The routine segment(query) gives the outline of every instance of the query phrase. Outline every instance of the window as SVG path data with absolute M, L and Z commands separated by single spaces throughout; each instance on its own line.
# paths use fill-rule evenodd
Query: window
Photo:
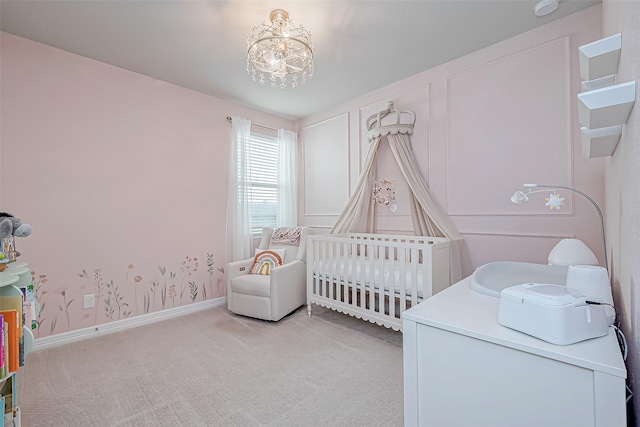
M 246 187 L 248 192 L 249 213 L 251 217 L 251 233 L 258 236 L 264 227 L 276 227 L 279 200 L 278 183 L 278 175 L 279 153 L 277 137 L 251 132 L 247 154 L 247 167 L 248 171 Z M 240 175 L 239 180 L 244 179 Z
M 297 204 L 296 155 L 297 136 L 296 132 L 282 129 L 269 133 L 251 131 L 251 121 L 234 115 L 231 120 L 232 124 L 228 191 L 226 240 L 228 259 L 233 260 L 247 259 L 253 256 L 254 241 L 265 226 L 276 227 L 297 225 Z

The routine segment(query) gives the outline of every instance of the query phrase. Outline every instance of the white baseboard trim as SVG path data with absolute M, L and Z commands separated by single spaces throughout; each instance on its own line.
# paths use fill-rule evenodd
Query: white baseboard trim
M 223 305 L 227 302 L 225 297 L 218 298 L 167 309 L 155 312 L 115 321 L 91 327 L 61 333 L 41 338 L 35 338 L 32 351 L 36 351 L 50 348 L 106 334 L 124 330 L 191 313 Z

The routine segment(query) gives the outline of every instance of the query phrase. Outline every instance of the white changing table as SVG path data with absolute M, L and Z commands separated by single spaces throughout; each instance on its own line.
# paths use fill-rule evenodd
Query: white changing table
M 625 380 L 627 373 L 613 327 L 607 336 L 565 346 L 557 346 L 500 325 L 497 320 L 500 299 L 479 294 L 469 289 L 468 277 L 403 313 L 404 403 L 405 426 L 525 426 L 540 427 L 600 426 L 605 427 L 626 426 Z

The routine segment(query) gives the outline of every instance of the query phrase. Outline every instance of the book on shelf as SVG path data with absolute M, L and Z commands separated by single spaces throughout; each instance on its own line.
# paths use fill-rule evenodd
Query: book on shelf
M 24 336 L 23 336 L 19 338 L 18 349 L 18 366 L 20 367 L 24 366 L 24 356 L 25 358 L 24 349 Z
M 8 365 L 9 361 L 8 332 L 8 325 L 6 321 L 4 321 L 4 315 L 3 318 L 3 351 L 4 367 L 3 371 L 4 373 L 3 377 L 7 376 L 9 374 Z
M 4 317 L 7 327 L 7 341 L 4 343 L 8 353 L 8 373 L 16 372 L 19 368 L 19 345 L 20 339 L 18 333 L 18 328 L 20 327 L 19 314 L 14 308 L 10 310 L 0 310 L 0 312 Z
M 0 313 L 0 378 L 7 376 L 7 371 L 6 367 L 4 354 L 5 354 L 4 348 L 5 344 L 5 327 L 4 316 Z
M 32 330 L 37 328 L 37 324 L 36 320 L 37 316 L 36 311 L 36 307 L 34 290 L 34 286 L 31 284 L 25 286 L 21 286 L 20 289 L 23 294 L 23 325 Z

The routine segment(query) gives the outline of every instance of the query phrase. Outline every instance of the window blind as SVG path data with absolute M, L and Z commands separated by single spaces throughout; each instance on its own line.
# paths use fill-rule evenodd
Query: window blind
M 249 174 L 247 178 L 248 195 L 253 234 L 260 234 L 263 227 L 275 227 L 277 214 L 278 200 L 278 142 L 275 136 L 251 133 L 249 154 L 247 158 Z

